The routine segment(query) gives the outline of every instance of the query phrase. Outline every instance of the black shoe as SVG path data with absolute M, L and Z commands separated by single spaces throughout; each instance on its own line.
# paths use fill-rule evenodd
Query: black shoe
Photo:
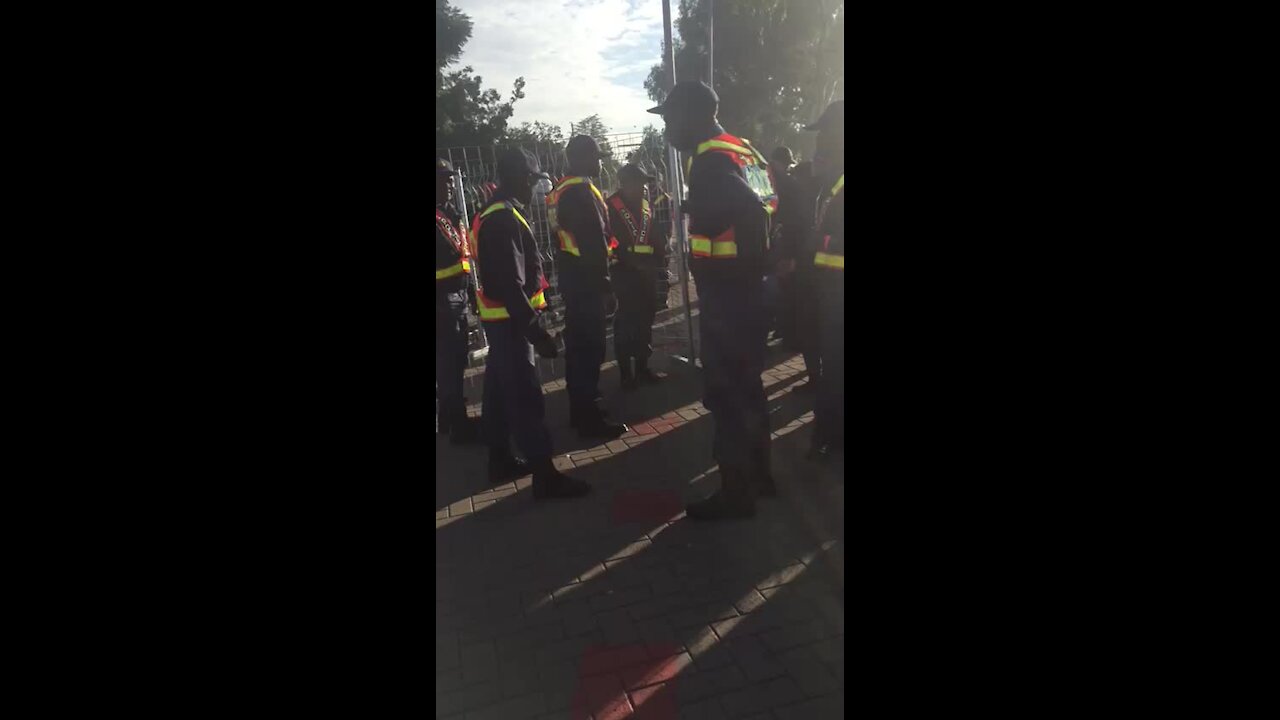
M 667 373 L 658 372 L 645 368 L 637 373 L 637 382 L 644 384 L 655 384 L 667 379 Z
M 570 477 L 561 473 L 551 466 L 547 466 L 534 473 L 532 481 L 532 493 L 535 500 L 542 499 L 557 499 L 581 497 L 591 492 L 591 486 L 584 481 Z
M 450 430 L 451 438 L 451 443 L 455 445 L 474 444 L 480 442 L 480 427 L 478 422 L 472 418 L 468 418 L 464 421 L 458 421 L 453 423 Z
M 755 515 L 754 498 L 742 493 L 728 493 L 722 488 L 706 499 L 690 503 L 686 507 L 686 515 L 688 519 L 712 521 L 716 520 L 748 518 Z
M 589 439 L 601 439 L 610 440 L 615 439 L 627 432 L 628 428 L 624 425 L 611 423 L 601 415 L 592 420 L 580 422 L 576 427 L 581 438 Z
M 488 476 L 491 484 L 497 484 L 512 481 L 530 474 L 532 470 L 529 464 L 508 455 L 504 457 L 491 455 L 488 464 Z

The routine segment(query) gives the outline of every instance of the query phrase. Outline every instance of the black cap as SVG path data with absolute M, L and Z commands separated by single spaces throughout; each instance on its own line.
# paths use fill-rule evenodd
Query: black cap
M 663 115 L 676 111 L 684 110 L 700 115 L 714 117 L 718 108 L 719 98 L 712 88 L 700 81 L 690 80 L 679 82 L 673 87 L 662 104 L 648 110 L 649 113 Z
M 452 176 L 454 173 L 454 169 L 451 163 L 447 159 L 441 158 L 437 158 L 435 165 L 436 172 L 434 173 L 438 176 Z
M 830 104 L 823 113 L 819 120 L 812 124 L 805 127 L 804 129 L 810 131 L 817 131 L 829 128 L 833 126 L 843 125 L 844 121 L 844 100 L 839 100 Z
M 512 148 L 502 152 L 497 161 L 497 173 L 499 178 L 503 180 L 514 180 L 526 175 L 544 179 L 549 179 L 546 173 L 542 172 L 535 156 L 520 148 Z
M 627 179 L 647 183 L 655 181 L 656 177 L 647 173 L 633 163 L 627 163 L 618 170 L 618 174 L 619 180 L 625 180 Z

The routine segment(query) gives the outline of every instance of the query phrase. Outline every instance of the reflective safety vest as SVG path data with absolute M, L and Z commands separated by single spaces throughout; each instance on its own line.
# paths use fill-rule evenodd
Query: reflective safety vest
M 509 319 L 510 315 L 504 304 L 485 295 L 482 287 L 478 287 L 477 292 L 480 319 L 485 322 L 495 322 Z M 517 220 L 533 233 L 524 217 L 509 203 L 503 201 L 492 204 L 478 215 L 472 229 L 473 235 L 472 239 L 478 250 L 478 239 L 484 218 L 500 210 L 506 209 L 510 210 Z M 529 299 L 530 306 L 536 311 L 540 311 L 548 306 L 544 294 L 549 285 L 544 276 L 539 276 L 539 283 L 540 287 Z
M 738 167 L 742 169 L 749 185 L 759 198 L 766 212 L 771 216 L 779 205 L 772 172 L 763 156 L 746 140 L 725 133 L 699 144 L 694 154 L 686 163 L 686 175 L 691 174 L 693 158 L 708 152 L 719 152 L 731 158 Z M 690 235 L 691 252 L 694 257 L 716 259 L 737 258 L 738 252 L 733 226 L 714 238 L 697 234 Z M 766 232 L 765 249 L 769 249 L 769 238 Z
M 843 246 L 834 251 L 830 248 L 831 235 L 824 235 L 822 249 L 815 256 L 815 266 L 840 271 L 844 270 L 844 251 Z M 818 218 L 818 225 L 820 228 L 828 206 L 844 189 L 844 178 L 843 173 L 830 191 L 829 196 L 824 199 Z
M 581 176 L 571 176 L 560 182 L 547 196 L 547 212 L 548 222 L 553 233 L 558 240 L 559 248 L 562 252 L 575 256 L 580 256 L 580 248 L 574 235 L 561 227 L 558 222 L 558 204 L 561 197 L 567 188 L 577 184 L 586 183 L 599 204 L 599 209 L 607 215 L 607 210 L 603 196 L 588 177 Z M 611 257 L 616 246 L 616 239 L 610 238 L 608 252 Z
M 609 203 L 623 219 L 632 239 L 632 243 L 628 250 L 636 254 L 653 254 L 655 251 L 649 240 L 654 224 L 649 202 L 647 198 L 642 198 L 642 226 L 637 230 L 635 219 L 626 207 L 621 195 L 615 195 L 610 198 Z M 619 244 L 614 237 L 610 246 L 611 250 Z
M 444 280 L 462 274 L 471 272 L 470 255 L 466 237 L 447 215 L 437 208 L 435 214 L 435 220 L 436 226 L 450 243 L 459 256 L 458 262 L 445 268 L 437 268 L 435 275 L 437 281 Z

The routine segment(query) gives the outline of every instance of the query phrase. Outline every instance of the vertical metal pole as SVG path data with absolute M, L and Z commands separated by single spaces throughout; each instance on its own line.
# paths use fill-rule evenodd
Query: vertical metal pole
M 671 190 L 673 215 L 675 219 L 678 240 L 677 247 L 680 254 L 680 270 L 683 300 L 685 308 L 689 338 L 688 363 L 694 367 L 696 360 L 696 351 L 689 297 L 688 241 L 685 217 L 682 209 L 684 197 L 682 176 L 678 153 L 675 147 L 668 143 L 668 186 Z M 674 87 L 676 80 L 675 58 L 672 31 L 670 0 L 663 0 L 664 37 L 666 57 L 670 70 L 671 85 Z
M 455 190 L 455 197 L 460 215 L 464 234 L 470 232 L 467 206 L 462 177 L 462 169 L 456 166 L 453 178 Z M 469 279 L 469 285 L 472 292 L 476 292 L 478 288 L 478 276 L 479 272 L 476 249 L 472 246 L 471 251 L 472 256 L 471 260 L 472 268 Z M 477 322 L 477 332 L 481 348 L 487 348 L 487 340 L 482 323 Z M 450 159 L 453 154 L 450 150 Z
M 708 50 L 707 83 L 714 91 L 714 66 L 713 62 L 714 50 L 714 32 L 713 9 L 713 0 L 707 0 L 707 32 Z

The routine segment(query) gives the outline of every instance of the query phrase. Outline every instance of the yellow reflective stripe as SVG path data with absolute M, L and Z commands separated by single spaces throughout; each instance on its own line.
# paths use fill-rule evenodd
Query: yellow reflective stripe
M 498 320 L 508 319 L 510 316 L 505 307 L 495 308 L 487 308 L 482 305 L 480 308 L 480 317 L 482 321 L 490 322 Z
M 480 317 L 482 321 L 498 321 L 510 318 L 510 314 L 504 306 L 494 308 L 488 307 L 482 302 L 480 305 Z M 545 290 L 539 290 L 533 297 L 529 299 L 530 306 L 535 310 L 541 310 L 546 308 L 548 304 L 545 298 Z
M 818 266 L 841 270 L 844 270 L 844 256 L 840 255 L 818 252 L 815 256 L 815 265 Z
M 715 149 L 719 149 L 728 150 L 739 154 L 750 155 L 752 154 L 749 149 L 729 143 L 717 140 L 709 140 L 700 144 L 697 148 L 696 154 L 700 155 L 708 151 Z
M 691 254 L 701 257 L 722 258 L 736 257 L 738 253 L 736 241 L 713 241 L 705 236 L 691 236 Z
M 844 186 L 844 175 L 842 174 L 836 183 L 830 191 L 832 196 L 835 196 Z
M 632 246 L 630 249 L 631 252 L 639 254 L 654 254 L 654 248 L 650 246 Z
M 444 269 L 440 269 L 436 271 L 435 276 L 437 280 L 447 279 L 466 272 L 470 272 L 470 264 L 467 259 L 463 259 L 459 263 Z
M 571 255 L 580 256 L 580 252 L 571 234 L 563 230 L 558 230 L 557 235 L 560 241 L 560 250 Z
M 515 207 L 505 202 L 499 202 L 491 206 L 481 213 L 480 218 L 482 219 L 495 212 L 504 209 L 509 209 L 518 220 L 532 233 L 531 227 L 524 217 L 517 211 Z

